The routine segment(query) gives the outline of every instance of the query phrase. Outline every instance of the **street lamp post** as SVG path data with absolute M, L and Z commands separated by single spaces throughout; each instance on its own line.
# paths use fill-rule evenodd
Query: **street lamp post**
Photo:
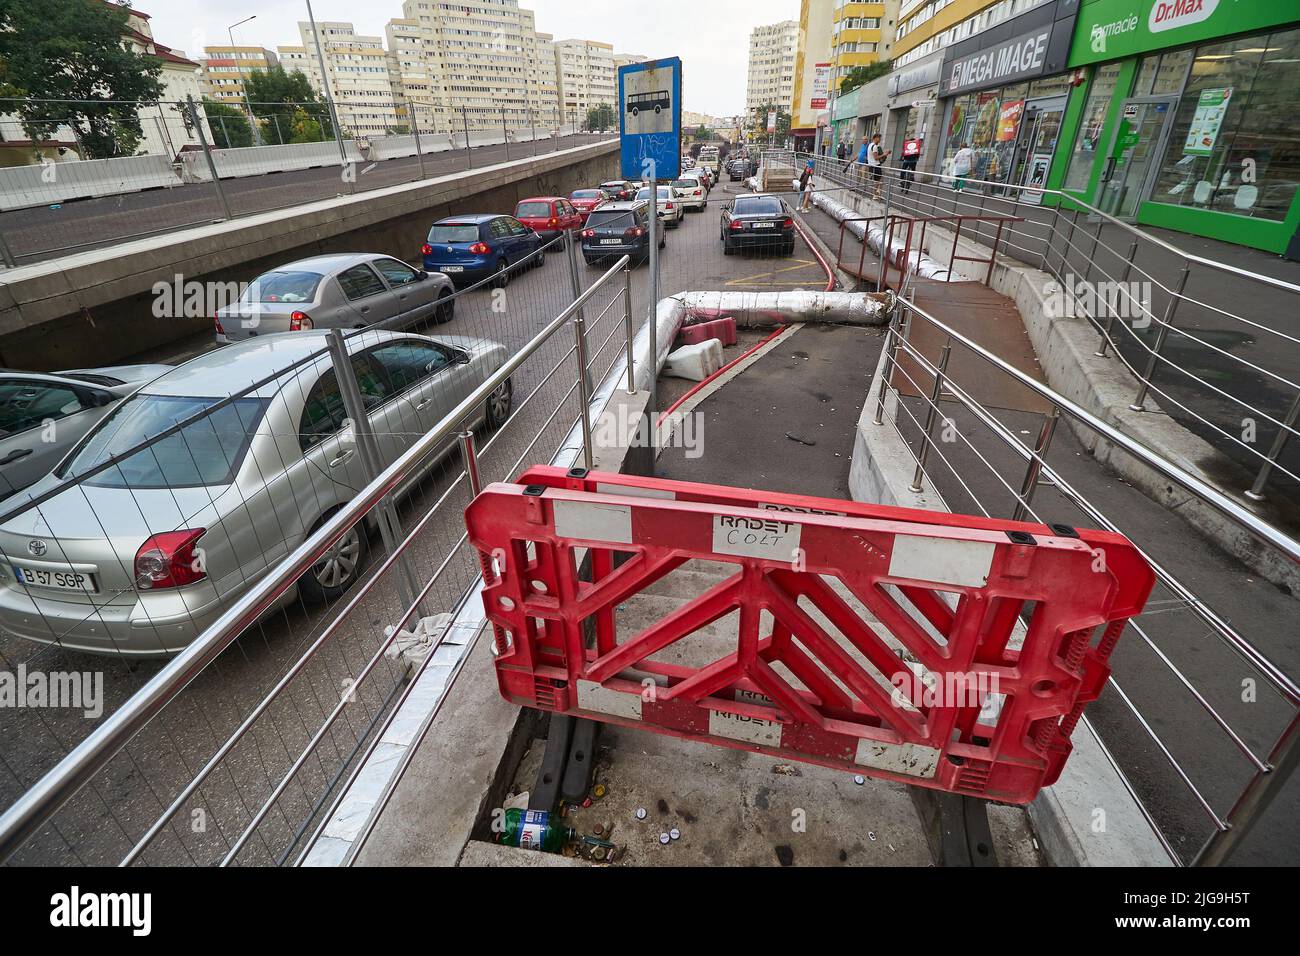
M 243 72 L 239 65 L 235 41 L 233 35 L 233 29 L 255 19 L 257 15 L 252 15 L 227 27 L 231 47 L 232 57 L 236 62 L 236 72 L 239 76 L 242 96 L 247 114 L 254 145 L 262 145 L 260 130 L 252 112 L 246 89 Z M 229 140 L 227 136 L 227 144 Z
M 305 0 L 307 9 L 321 77 L 322 88 L 329 110 L 342 165 L 345 169 L 348 165 L 348 158 L 343 144 L 340 126 L 337 113 L 331 92 L 323 54 L 321 38 L 318 32 L 310 0 Z

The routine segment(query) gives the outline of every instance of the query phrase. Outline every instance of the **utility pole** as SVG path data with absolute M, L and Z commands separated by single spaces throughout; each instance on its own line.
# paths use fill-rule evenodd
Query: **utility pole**
M 338 116 L 330 89 L 329 81 L 324 58 L 321 38 L 318 32 L 310 0 L 305 0 L 319 67 L 321 74 L 322 89 L 328 106 L 340 155 L 342 167 L 346 167 L 348 163 L 347 153 L 343 143 Z
M 230 40 L 232 59 L 236 61 L 236 71 L 239 76 L 242 96 L 247 114 L 253 139 L 253 145 L 263 145 L 260 129 L 254 117 L 248 97 L 245 83 L 244 72 L 239 65 L 235 42 L 233 36 L 233 29 L 256 18 L 256 14 L 228 26 L 228 36 Z M 229 145 L 229 138 L 227 134 L 227 142 Z

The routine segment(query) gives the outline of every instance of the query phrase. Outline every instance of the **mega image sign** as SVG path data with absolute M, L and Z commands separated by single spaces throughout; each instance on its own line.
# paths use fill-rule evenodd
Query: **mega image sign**
M 1041 75 L 1044 69 L 1052 29 L 1050 24 L 1037 30 L 1022 34 L 982 51 L 958 58 L 945 67 L 941 95 L 951 95 Z
M 1068 63 L 1070 67 L 1118 59 L 1155 50 L 1185 45 L 1290 23 L 1300 19 L 1300 5 L 1282 0 L 1084 0 L 1080 7 Z

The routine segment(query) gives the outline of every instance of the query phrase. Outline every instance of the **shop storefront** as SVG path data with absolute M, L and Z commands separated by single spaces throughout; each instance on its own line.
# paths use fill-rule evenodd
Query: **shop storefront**
M 935 159 L 939 154 L 939 140 L 937 123 L 940 107 L 938 99 L 939 83 L 944 60 L 943 52 L 939 51 L 889 75 L 885 108 L 888 114 L 889 139 L 886 144 L 892 155 L 891 164 L 897 165 L 897 161 L 903 154 L 903 144 L 908 140 L 919 139 L 922 146 L 917 168 L 923 170 L 935 169 Z
M 1120 219 L 1206 236 L 1300 258 L 1298 187 L 1300 183 L 1300 3 L 1287 0 L 1082 0 L 1068 65 L 1085 70 L 1087 81 L 1060 186 Z
M 943 119 L 939 171 L 950 172 L 955 154 L 965 144 L 975 155 L 970 179 L 1015 186 L 1047 187 L 1073 83 L 1066 67 L 1078 5 L 1077 0 L 1058 0 L 1035 8 L 946 49 L 939 85 Z M 1038 201 L 1039 193 L 1006 190 L 1028 201 Z M 994 185 L 993 192 L 1004 192 Z

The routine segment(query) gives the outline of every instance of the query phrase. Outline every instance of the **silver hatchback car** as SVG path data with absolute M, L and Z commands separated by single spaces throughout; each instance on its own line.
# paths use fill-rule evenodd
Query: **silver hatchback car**
M 377 327 L 402 330 L 425 322 L 448 322 L 454 315 L 453 283 L 445 275 L 416 269 L 394 258 L 377 254 L 339 254 L 320 256 L 293 262 L 261 275 L 246 287 L 237 302 L 218 311 L 215 317 L 216 339 L 222 344 L 261 335 L 316 329 Z
M 368 482 L 327 351 L 327 334 L 319 331 L 261 336 L 204 354 L 160 377 L 117 406 L 49 476 L 0 506 L 0 628 L 19 637 L 80 651 L 135 657 L 163 656 L 183 649 L 227 606 Z M 374 330 L 350 337 L 347 346 L 385 467 L 504 363 L 506 347 L 488 340 L 459 336 L 431 337 Z M 363 573 L 369 547 L 365 529 L 358 524 L 297 585 L 304 600 L 334 600 Z M 476 419 L 494 428 L 510 416 L 512 393 L 508 380 L 489 397 Z M 425 472 L 453 442 L 426 458 Z M 207 411 L 162 439 L 148 440 Z M 41 497 L 39 507 L 18 508 Z

